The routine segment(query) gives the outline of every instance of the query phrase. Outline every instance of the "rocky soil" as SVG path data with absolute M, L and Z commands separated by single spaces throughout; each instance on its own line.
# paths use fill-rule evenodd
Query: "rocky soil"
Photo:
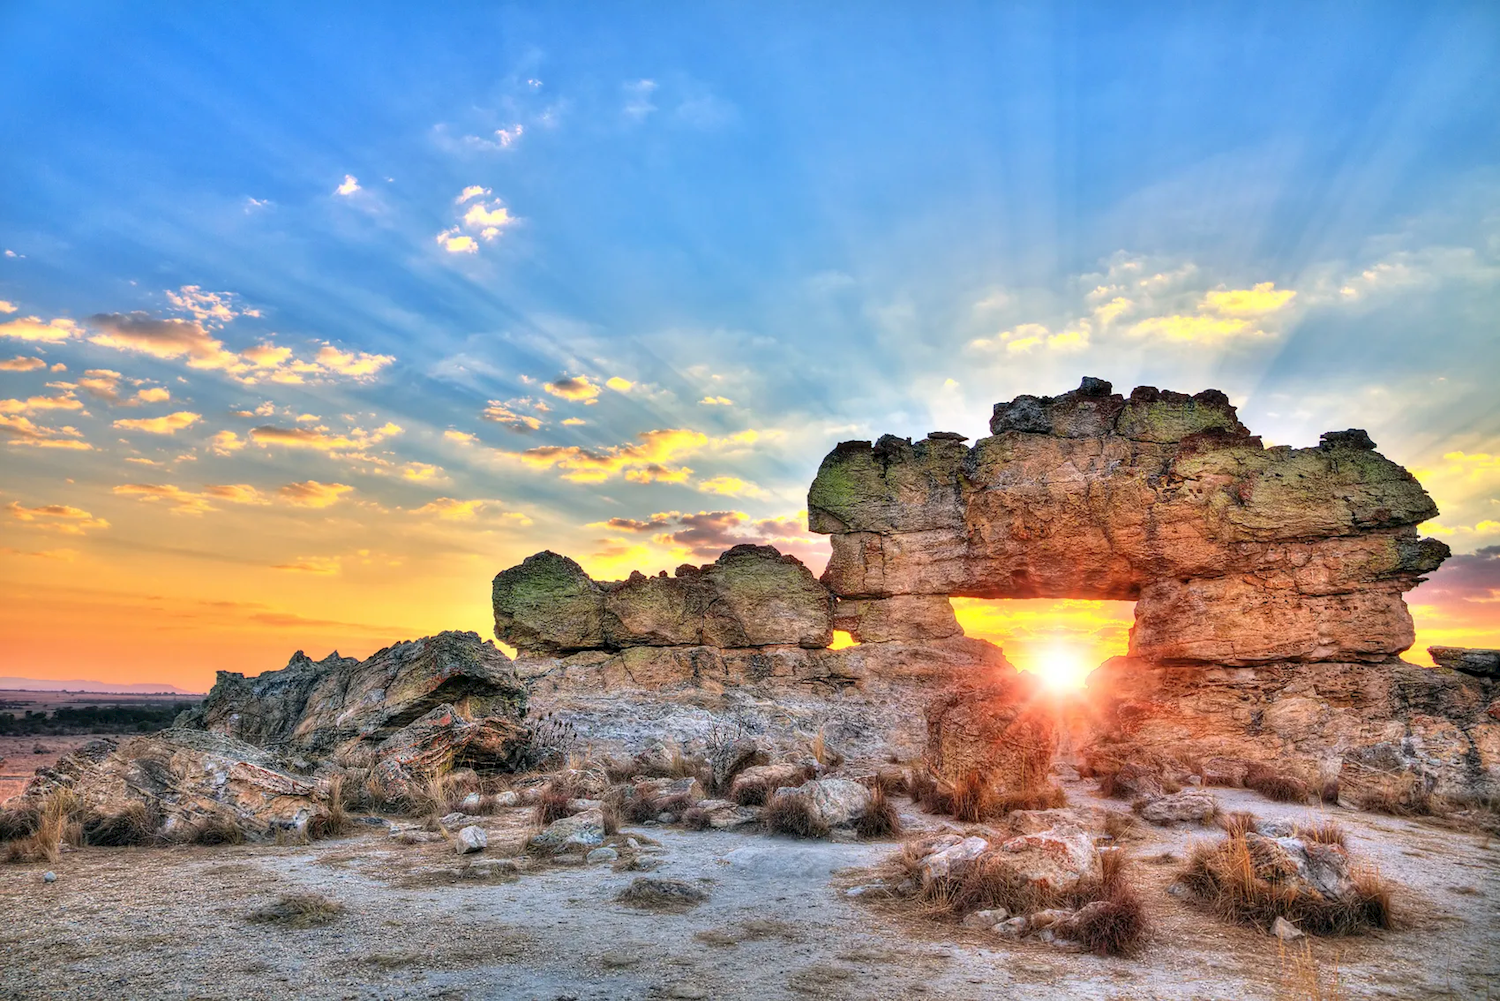
M 530 831 L 530 811 L 517 807 L 480 820 L 490 847 L 462 857 L 446 839 L 403 845 L 380 829 L 311 844 L 72 850 L 57 863 L 0 867 L 0 905 L 7 914 L 0 998 L 273 998 L 807 998 L 1097 998 L 1266 999 L 1299 996 L 1286 988 L 1289 947 L 1257 930 L 1222 924 L 1168 892 L 1179 865 L 1152 862 L 1167 852 L 1181 860 L 1193 842 L 1218 834 L 1202 827 L 1145 827 L 1128 843 L 1156 929 L 1144 952 L 1132 959 L 1103 958 L 916 918 L 898 902 L 849 896 L 896 842 L 800 841 L 751 833 L 631 825 L 618 840 L 626 855 L 613 866 L 522 861 L 517 874 L 507 871 Z M 1347 830 L 1352 848 L 1398 885 L 1399 927 L 1355 938 L 1313 940 L 1310 951 L 1327 979 L 1337 967 L 1346 997 L 1485 997 L 1500 976 L 1500 843 L 1482 836 L 1348 810 L 1275 805 L 1246 790 L 1215 789 L 1223 808 L 1308 822 L 1331 817 Z M 636 866 L 707 893 L 701 904 L 644 910 L 614 900 L 643 872 L 626 870 L 628 835 L 639 838 Z M 249 921 L 251 914 L 289 893 L 322 893 L 345 909 L 327 924 L 305 929 Z M 1064 785 L 1074 807 L 1121 806 L 1094 796 L 1091 781 Z M 938 830 L 951 822 L 920 813 L 901 799 L 908 828 Z

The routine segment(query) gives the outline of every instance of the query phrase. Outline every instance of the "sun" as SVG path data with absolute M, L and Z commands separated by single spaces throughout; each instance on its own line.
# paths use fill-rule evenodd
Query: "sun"
M 1073 692 L 1082 689 L 1093 668 L 1088 662 L 1084 651 L 1060 641 L 1046 647 L 1036 665 L 1031 669 L 1040 676 L 1046 687 L 1056 692 Z

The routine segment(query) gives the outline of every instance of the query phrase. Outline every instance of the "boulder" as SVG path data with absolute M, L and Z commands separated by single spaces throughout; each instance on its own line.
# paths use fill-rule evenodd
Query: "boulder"
M 53 767 L 40 769 L 27 783 L 22 796 L 37 802 L 59 788 L 71 789 L 92 810 L 106 814 L 119 813 L 134 803 L 145 803 L 151 813 L 162 816 L 161 834 L 175 835 L 210 817 L 230 817 L 249 838 L 271 838 L 277 831 L 305 833 L 309 819 L 321 810 L 314 780 L 294 774 L 291 765 L 276 753 L 218 733 L 172 728 L 148 735 L 98 739 L 61 758 Z
M 748 767 L 767 765 L 770 757 L 770 750 L 763 742 L 747 736 L 743 736 L 733 740 L 711 745 L 708 757 L 711 773 L 712 786 L 716 791 L 726 789 L 733 777 Z
M 491 588 L 497 637 L 530 655 L 548 656 L 588 650 L 621 650 L 644 647 L 743 649 L 778 646 L 825 649 L 832 640 L 833 598 L 800 561 L 769 546 L 745 545 L 733 546 L 710 565 L 679 567 L 675 576 L 648 577 L 638 572 L 622 582 L 595 582 L 572 560 L 550 552 L 539 553 L 497 575 Z
M 554 854 L 562 854 L 572 852 L 587 852 L 602 845 L 604 838 L 604 820 L 600 810 L 594 809 L 557 820 L 530 839 L 529 844 L 532 848 Z
M 1147 801 L 1136 810 L 1142 818 L 1154 824 L 1163 825 L 1178 823 L 1208 824 L 1218 813 L 1218 800 L 1213 794 L 1202 789 L 1190 788 L 1175 794 L 1161 796 Z
M 918 869 L 924 884 L 949 876 L 955 864 L 959 864 L 971 861 L 989 850 L 989 843 L 984 837 L 973 836 L 950 841 L 946 838 L 935 842 L 933 850 L 918 861 Z
M 970 912 L 962 918 L 961 925 L 965 927 L 981 929 L 992 929 L 997 925 L 1010 919 L 1011 913 L 1005 908 L 1001 907 Z
M 1018 873 L 1034 883 L 1043 883 L 1056 889 L 1068 886 L 1083 876 L 1092 875 L 1097 871 L 1097 857 L 1091 833 L 1073 825 L 1060 824 L 1048 830 L 1019 835 L 1003 842 L 999 848 L 1008 864 Z
M 759 819 L 760 812 L 758 808 L 740 806 L 730 801 L 717 799 L 706 799 L 696 803 L 696 809 L 702 811 L 709 826 L 716 829 L 730 829 L 752 823 Z
M 809 804 L 815 817 L 826 827 L 848 826 L 864 815 L 870 804 L 871 792 L 864 784 L 842 779 L 823 779 L 806 782 L 796 787 L 784 787 L 777 790 L 774 797 L 794 797 L 803 799 Z
M 484 828 L 474 825 L 470 825 L 459 830 L 455 836 L 454 842 L 456 853 L 462 855 L 481 851 L 488 846 L 487 833 Z
M 1272 935 L 1284 942 L 1294 941 L 1306 936 L 1292 923 L 1282 916 L 1277 916 L 1272 924 L 1271 931 Z
M 795 787 L 801 785 L 808 777 L 807 769 L 803 764 L 790 762 L 782 762 L 774 764 L 750 766 L 737 774 L 732 781 L 728 798 L 735 801 L 743 795 L 746 787 L 754 785 L 763 785 L 771 791 L 784 787 Z
M 1500 650 L 1490 649 L 1432 646 L 1427 649 L 1437 666 L 1451 669 L 1482 678 L 1500 678 Z

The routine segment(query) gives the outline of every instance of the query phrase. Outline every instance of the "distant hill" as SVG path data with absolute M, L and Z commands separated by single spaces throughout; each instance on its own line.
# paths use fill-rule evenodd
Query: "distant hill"
M 124 684 L 85 680 L 45 680 L 16 677 L 0 677 L 0 690 L 17 690 L 47 692 L 57 692 L 61 691 L 124 694 L 149 694 L 164 693 L 178 695 L 195 694 L 165 683 L 148 683 Z

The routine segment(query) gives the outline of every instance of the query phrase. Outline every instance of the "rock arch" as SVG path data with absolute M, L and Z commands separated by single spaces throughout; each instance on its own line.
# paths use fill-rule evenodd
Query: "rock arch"
M 1328 432 L 1316 448 L 1267 447 L 1241 424 L 1226 396 L 1215 389 L 1189 395 L 1139 386 L 1126 399 L 1103 380 L 1086 377 L 1077 390 L 1054 397 L 1023 396 L 995 405 L 988 436 L 968 447 L 962 435 L 938 431 L 917 442 L 895 437 L 840 443 L 823 461 L 808 494 L 809 528 L 831 536 L 832 557 L 822 580 L 837 598 L 836 625 L 863 640 L 920 640 L 957 634 L 949 596 L 1123 599 L 1137 602 L 1130 655 L 1152 662 L 1240 665 L 1293 661 L 1382 661 L 1412 646 L 1413 624 L 1402 597 L 1450 554 L 1443 542 L 1418 537 L 1416 526 L 1438 510 L 1412 474 L 1379 454 L 1364 431 Z

